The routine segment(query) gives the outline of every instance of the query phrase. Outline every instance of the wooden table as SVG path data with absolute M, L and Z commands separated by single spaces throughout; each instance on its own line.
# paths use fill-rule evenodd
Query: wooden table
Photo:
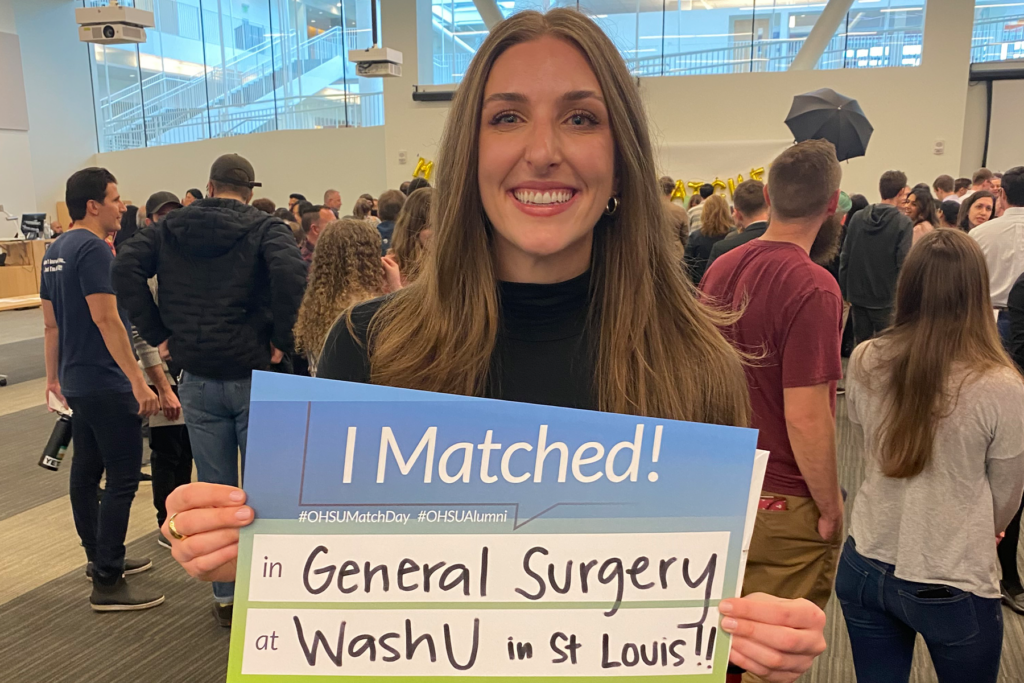
M 44 255 L 47 248 L 54 240 L 50 240 L 30 240 L 4 241 L 0 242 L 0 248 L 7 253 L 7 258 L 4 266 L 0 266 L 0 299 L 38 295 Z

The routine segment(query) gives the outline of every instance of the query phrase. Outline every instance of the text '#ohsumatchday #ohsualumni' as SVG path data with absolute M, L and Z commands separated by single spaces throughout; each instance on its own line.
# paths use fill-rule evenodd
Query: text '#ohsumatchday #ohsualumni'
M 262 373 L 254 373 L 244 487 L 257 519 L 241 533 L 228 681 L 418 680 L 455 678 L 480 681 L 676 677 L 695 682 L 724 681 L 730 638 L 719 628 L 718 602 L 738 594 L 767 454 L 755 453 L 756 433 L 752 430 L 559 408 Z

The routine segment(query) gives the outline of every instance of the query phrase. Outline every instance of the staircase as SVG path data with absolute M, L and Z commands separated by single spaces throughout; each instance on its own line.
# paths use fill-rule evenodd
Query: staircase
M 131 86 L 100 100 L 100 106 L 105 152 L 272 130 L 278 128 L 278 119 L 307 100 L 317 101 L 313 106 L 326 127 L 383 125 L 383 110 L 374 100 L 382 100 L 381 92 L 332 98 L 289 97 L 291 91 L 313 93 L 338 80 L 344 72 L 347 59 L 346 48 L 356 49 L 360 37 L 357 32 L 334 28 L 288 48 L 277 41 L 268 40 L 193 78 L 163 73 L 156 74 L 144 80 L 141 87 Z M 370 115 L 352 116 L 354 107 L 369 110 Z

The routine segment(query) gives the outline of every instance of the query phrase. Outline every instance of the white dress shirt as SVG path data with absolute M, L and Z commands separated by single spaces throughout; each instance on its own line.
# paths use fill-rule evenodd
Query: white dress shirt
M 1024 271 L 1024 207 L 1008 207 L 1002 217 L 996 218 L 982 224 L 972 230 L 969 235 L 977 241 L 985 257 L 989 272 L 992 305 L 997 308 L 1006 308 L 1009 291 Z

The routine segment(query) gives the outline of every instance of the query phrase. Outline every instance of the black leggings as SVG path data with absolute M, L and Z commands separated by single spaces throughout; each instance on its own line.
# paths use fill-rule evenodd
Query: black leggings
M 1006 529 L 1004 539 L 999 543 L 997 550 L 1003 577 L 1002 582 L 1009 592 L 1015 595 L 1024 592 L 1022 585 L 1017 563 L 1018 551 L 1022 512 L 1024 512 L 1024 500 L 1021 507 Z
M 190 483 L 192 477 L 193 457 L 186 425 L 169 425 L 150 428 L 150 437 L 153 497 L 154 506 L 157 512 L 157 525 L 162 526 L 166 518 L 166 499 L 175 488 Z

